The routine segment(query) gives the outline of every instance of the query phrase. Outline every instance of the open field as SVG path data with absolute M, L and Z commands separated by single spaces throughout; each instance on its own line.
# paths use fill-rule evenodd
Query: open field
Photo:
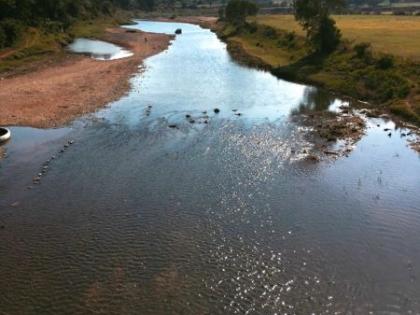
M 334 16 L 338 26 L 342 31 L 344 38 L 354 41 L 371 43 L 375 51 L 379 52 L 388 53 L 413 60 L 420 61 L 420 17 L 416 16 L 383 16 L 379 15 L 375 16 L 367 15 L 348 15 L 344 16 Z M 293 31 L 302 36 L 305 34 L 300 25 L 296 23 L 292 15 L 268 15 L 264 16 L 258 16 L 256 19 L 259 24 L 263 24 L 284 30 Z

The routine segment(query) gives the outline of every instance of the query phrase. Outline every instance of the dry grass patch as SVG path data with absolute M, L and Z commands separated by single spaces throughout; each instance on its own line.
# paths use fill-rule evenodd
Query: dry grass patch
M 244 49 L 250 54 L 254 56 L 258 56 L 265 63 L 275 67 L 287 65 L 291 62 L 293 57 L 290 53 L 285 50 L 279 49 L 273 42 L 261 40 L 250 36 L 244 36 L 242 37 L 234 37 L 230 39 L 241 44 Z
M 334 16 L 338 26 L 342 31 L 344 38 L 358 42 L 367 42 L 371 43 L 374 50 L 383 53 L 388 53 L 420 62 L 420 17 L 414 16 L 399 16 L 379 15 L 373 16 L 369 15 L 345 15 L 343 16 Z M 274 27 L 274 28 L 296 32 L 296 34 L 304 36 L 305 34 L 301 27 L 294 19 L 293 15 L 266 15 L 255 18 L 258 23 Z

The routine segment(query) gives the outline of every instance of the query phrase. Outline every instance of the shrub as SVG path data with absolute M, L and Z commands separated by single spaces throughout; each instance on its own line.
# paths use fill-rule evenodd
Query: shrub
M 293 30 L 292 32 L 287 32 L 285 36 L 285 39 L 289 42 L 293 42 L 296 38 L 296 34 Z
M 393 15 L 400 16 L 405 16 L 406 14 L 406 12 L 404 11 L 395 11 L 394 10 Z
M 313 33 L 309 31 L 309 38 L 312 43 L 314 48 L 315 48 L 316 52 L 323 53 L 327 54 L 332 52 L 336 49 L 340 42 L 341 34 L 340 30 L 336 26 L 336 22 L 331 18 L 327 16 L 324 16 L 319 23 L 318 29 Z
M 295 47 L 296 43 L 296 37 L 295 32 L 286 32 L 277 42 L 277 46 L 280 47 L 286 47 L 290 49 Z
M 0 49 L 6 47 L 6 44 L 7 40 L 6 35 L 3 29 L 1 27 L 0 29 Z
M 236 25 L 241 25 L 245 24 L 246 18 L 248 16 L 256 15 L 258 11 L 257 5 L 253 2 L 245 0 L 231 0 L 227 5 L 225 11 L 225 17 L 227 21 Z
M 358 58 L 362 58 L 371 57 L 371 49 L 370 51 L 371 46 L 370 43 L 367 43 L 363 42 L 355 45 L 353 48 Z
M 407 103 L 406 101 L 400 100 L 402 101 L 393 102 L 395 103 L 391 104 L 389 108 L 392 113 L 399 116 L 403 117 L 408 120 L 413 122 L 418 123 L 420 122 L 420 118 L 410 107 Z
M 219 21 L 223 21 L 225 18 L 225 11 L 224 7 L 220 6 L 222 7 L 219 7 L 218 12 L 218 17 Z
M 65 26 L 64 23 L 49 20 L 42 24 L 44 30 L 50 33 L 56 33 L 63 32 L 63 29 L 69 25 L 71 23 L 67 22 Z
M 13 19 L 4 19 L 4 20 L 0 22 L 0 28 L 2 31 L 3 35 L 1 35 L 3 38 L 3 47 L 8 46 L 12 46 L 16 41 L 23 31 L 24 28 L 21 22 Z
M 275 29 L 271 27 L 264 27 L 263 31 L 263 35 L 268 38 L 271 39 L 275 39 L 277 37 L 277 33 Z
M 384 70 L 388 69 L 394 66 L 394 57 L 391 55 L 384 55 L 380 57 L 377 62 L 377 67 Z
M 397 74 L 393 72 L 371 69 L 361 74 L 361 78 L 365 80 L 364 81 L 366 87 L 370 92 L 375 100 L 383 102 L 393 99 L 398 98 L 403 98 L 407 96 L 410 90 L 410 86 L 408 81 L 404 78 Z
M 245 27 L 246 27 L 246 31 L 247 30 L 252 34 L 256 32 L 257 32 L 258 28 L 257 24 L 255 23 L 247 23 Z

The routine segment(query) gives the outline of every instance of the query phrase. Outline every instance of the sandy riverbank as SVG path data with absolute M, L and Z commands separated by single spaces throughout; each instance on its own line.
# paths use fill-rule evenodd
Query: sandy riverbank
M 70 54 L 63 59 L 46 67 L 41 66 L 37 69 L 28 73 L 8 77 L 0 80 L 0 106 L 1 110 L 0 125 L 21 125 L 37 127 L 52 127 L 64 124 L 78 116 L 93 111 L 122 96 L 128 90 L 130 76 L 138 71 L 138 67 L 145 58 L 163 51 L 168 47 L 171 37 L 167 35 L 141 32 L 128 32 L 121 28 L 113 28 L 107 30 L 103 39 L 130 49 L 134 54 L 131 58 L 108 61 L 99 61 L 83 56 Z

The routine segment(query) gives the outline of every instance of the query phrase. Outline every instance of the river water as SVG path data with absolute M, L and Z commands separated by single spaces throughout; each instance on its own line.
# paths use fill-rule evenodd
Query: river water
M 94 40 L 83 38 L 79 38 L 69 45 L 68 49 L 72 52 L 76 53 L 85 54 L 96 60 L 104 60 L 102 61 L 120 59 L 132 56 L 133 53 L 118 46 L 111 43 L 106 42 L 98 40 Z
M 239 66 L 231 60 L 223 43 L 210 31 L 188 24 L 138 21 L 133 27 L 148 31 L 173 33 L 176 28 L 183 28 L 183 34 L 176 37 L 167 51 L 146 60 L 144 71 L 133 77 L 131 90 L 127 95 L 97 113 L 83 117 L 66 128 L 43 130 L 28 128 L 12 128 L 13 140 L 5 146 L 7 157 L 0 162 L 0 314 L 416 314 L 420 314 L 420 159 L 391 121 L 368 119 L 366 133 L 347 158 L 325 159 L 318 163 L 305 163 L 300 153 L 311 147 L 304 130 L 290 119 L 290 114 L 303 108 L 333 110 L 345 102 L 314 88 L 279 80 L 268 73 Z M 32 184 L 39 172 L 42 176 L 39 184 Z M 390 137 L 384 128 L 392 128 Z

